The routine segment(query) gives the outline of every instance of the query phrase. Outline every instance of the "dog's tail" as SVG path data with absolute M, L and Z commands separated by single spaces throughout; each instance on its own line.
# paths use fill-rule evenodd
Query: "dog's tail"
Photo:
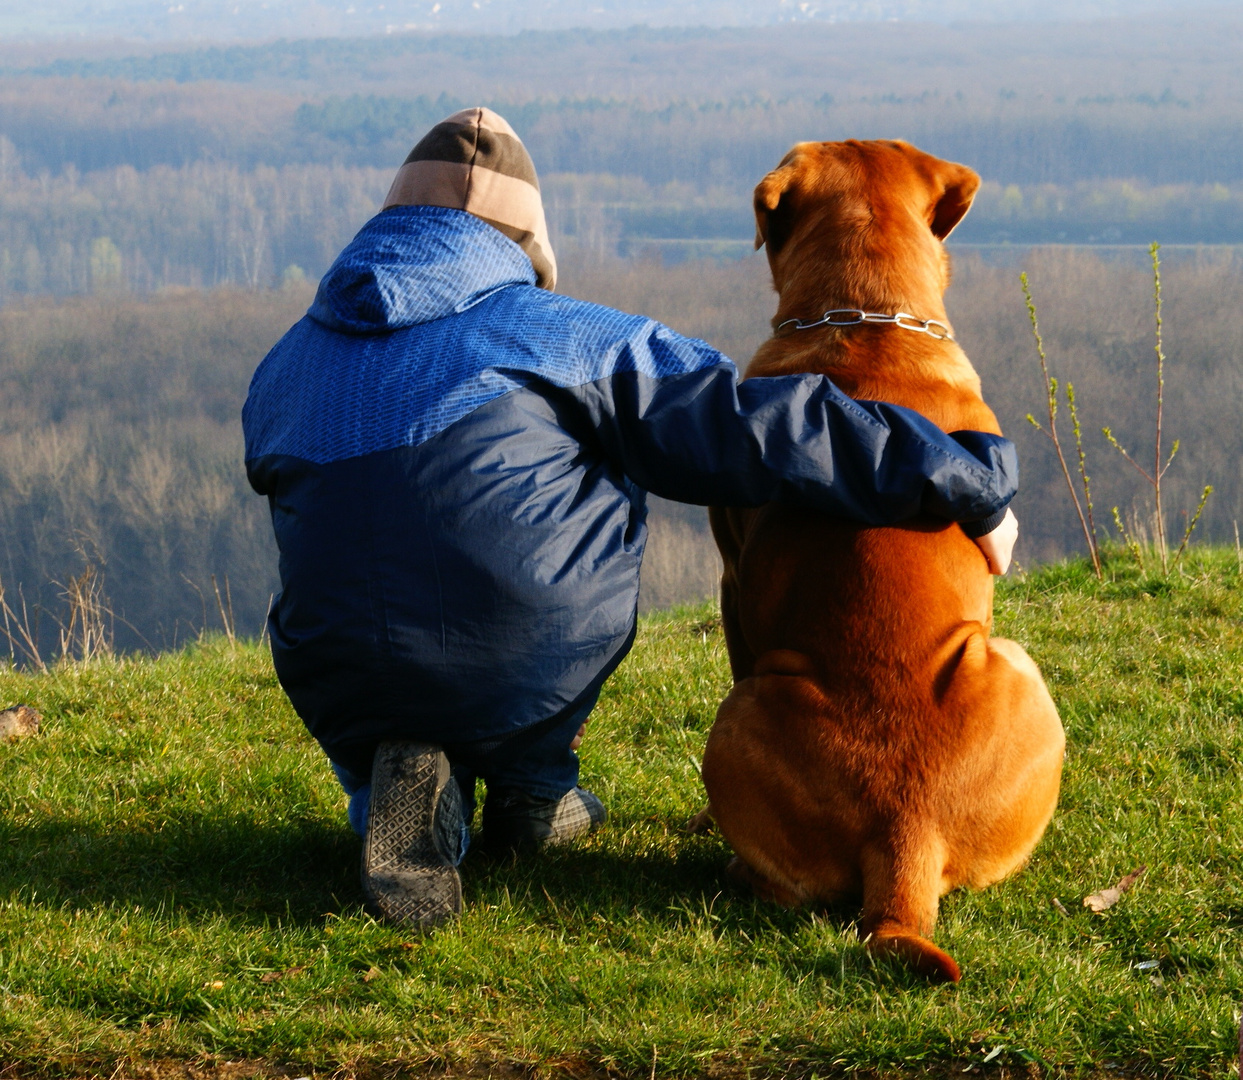
M 958 982 L 962 976 L 959 967 L 954 958 L 913 929 L 887 920 L 870 932 L 866 944 L 868 951 L 876 956 L 893 956 L 901 960 L 918 973 L 932 982 Z
M 925 838 L 905 837 L 895 845 L 870 849 L 863 857 L 864 885 L 864 903 L 860 934 L 865 939 L 868 952 L 878 956 L 895 956 L 931 982 L 958 982 L 962 974 L 955 960 L 926 937 L 935 922 L 940 894 L 941 869 L 943 865 L 938 842 Z

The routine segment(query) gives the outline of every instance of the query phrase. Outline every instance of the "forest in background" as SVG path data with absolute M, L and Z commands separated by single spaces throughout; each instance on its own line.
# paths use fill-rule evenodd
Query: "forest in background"
M 44 55 L 0 45 L 0 297 L 125 289 L 142 294 L 169 285 L 272 287 L 299 273 L 315 279 L 381 199 L 394 168 L 429 125 L 464 104 L 489 103 L 509 118 L 526 140 L 544 180 L 553 237 L 605 255 L 738 257 L 752 235 L 749 190 L 793 142 L 806 138 L 903 137 L 938 155 L 971 164 L 986 180 L 975 209 L 955 238 L 956 243 L 1243 244 L 1243 74 L 1233 42 L 1243 35 L 1243 12 L 1221 7 L 1209 12 L 1039 25 L 815 24 L 794 28 L 581 30 L 496 36 L 410 34 L 139 51 L 124 55 Z
M 50 648 L 59 596 L 88 564 L 101 566 L 121 647 L 166 647 L 221 620 L 211 578 L 231 597 L 238 632 L 257 634 L 276 576 L 265 506 L 244 483 L 238 414 L 254 364 L 306 307 L 316 278 L 381 201 L 395 167 L 425 128 L 464 103 L 491 103 L 516 124 L 537 162 L 566 292 L 658 317 L 744 361 L 765 336 L 773 305 L 762 256 L 751 254 L 750 188 L 800 138 L 899 137 L 977 168 L 985 179 L 975 206 L 951 241 L 959 267 L 949 302 L 956 327 L 1023 462 L 1021 562 L 1053 559 L 1077 547 L 1077 525 L 1047 445 L 1023 418 L 1044 406 L 1016 271 L 1030 269 L 1055 374 L 1077 384 L 1101 525 L 1114 504 L 1130 519 L 1147 513 L 1137 478 L 1098 434 L 1106 423 L 1136 452 L 1152 427 L 1151 284 L 1139 245 L 1166 243 L 1167 432 L 1184 440 L 1166 494 L 1174 524 L 1212 482 L 1202 535 L 1231 542 L 1240 504 L 1240 259 L 1243 234 L 1243 73 L 1236 61 L 1243 12 L 1224 9 L 1064 25 L 805 25 L 797 29 L 568 31 L 495 37 L 420 34 L 195 48 L 0 47 L 0 579 L 11 607 L 22 602 Z M 658 503 L 643 588 L 645 608 L 711 593 L 717 566 L 702 511 Z

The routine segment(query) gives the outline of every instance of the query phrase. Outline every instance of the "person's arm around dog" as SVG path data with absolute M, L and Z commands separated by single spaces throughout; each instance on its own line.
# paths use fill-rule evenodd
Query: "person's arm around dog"
M 1007 573 L 1011 560 L 1014 545 L 1019 533 L 1017 518 L 1008 506 L 1002 515 L 999 523 L 989 531 L 977 534 L 973 529 L 964 527 L 964 531 L 977 545 L 987 560 L 990 573 L 999 576 Z M 991 521 L 982 524 L 989 525 Z
M 705 343 L 683 337 L 649 320 L 629 336 L 609 375 L 567 390 L 585 410 L 605 452 L 637 485 L 662 497 L 689 503 L 743 506 L 780 502 L 804 506 L 869 525 L 890 525 L 925 514 L 960 522 L 977 543 L 986 536 L 990 548 L 981 547 L 995 572 L 1008 561 L 1006 509 L 1017 488 L 1018 468 L 1014 445 L 1000 436 L 972 431 L 947 434 L 919 413 L 893 404 L 851 400 L 824 376 L 806 374 L 741 380 L 733 363 Z

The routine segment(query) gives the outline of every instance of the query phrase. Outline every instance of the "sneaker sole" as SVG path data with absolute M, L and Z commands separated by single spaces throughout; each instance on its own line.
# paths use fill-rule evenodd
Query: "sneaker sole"
M 378 748 L 373 767 L 368 829 L 362 856 L 362 886 L 370 908 L 383 919 L 428 930 L 461 914 L 462 892 L 459 872 L 437 842 L 437 830 L 452 832 L 461 820 L 460 794 L 455 784 L 450 784 L 450 765 L 444 753 L 432 745 L 388 741 Z

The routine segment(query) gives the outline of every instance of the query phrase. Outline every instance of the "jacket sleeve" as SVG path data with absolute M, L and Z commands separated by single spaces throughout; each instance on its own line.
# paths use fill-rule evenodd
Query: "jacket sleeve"
M 1017 490 L 1018 468 L 1014 444 L 998 436 L 968 430 L 947 435 L 919 413 L 892 404 L 851 400 L 823 376 L 807 374 L 739 380 L 734 364 L 704 344 L 679 337 L 661 326 L 660 349 L 695 353 L 682 364 L 641 362 L 573 390 L 609 457 L 638 485 L 662 497 L 688 503 L 749 506 L 775 501 L 807 506 L 838 516 L 873 525 L 890 524 L 925 513 L 960 522 L 987 524 L 987 519 L 998 518 Z

